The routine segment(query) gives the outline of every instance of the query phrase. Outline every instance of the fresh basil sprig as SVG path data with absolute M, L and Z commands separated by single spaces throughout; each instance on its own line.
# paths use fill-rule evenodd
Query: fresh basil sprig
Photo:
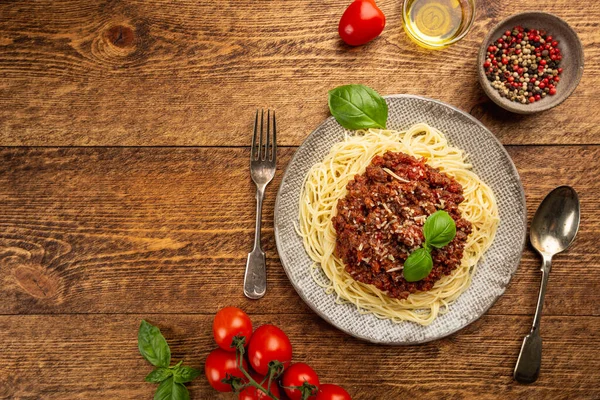
M 173 375 L 173 373 L 171 369 L 161 367 L 157 367 L 144 378 L 148 382 L 155 383 L 159 383 L 167 379 Z
M 404 265 L 403 274 L 406 281 L 411 282 L 418 281 L 429 275 L 433 266 L 433 262 L 429 248 L 419 248 L 410 254 L 408 258 L 405 260 Z
M 156 326 L 150 324 L 144 320 L 142 320 L 138 333 L 138 348 L 143 357 L 153 365 L 159 367 L 169 367 L 171 358 L 170 349 L 164 337 Z
M 173 375 L 175 383 L 185 383 L 190 382 L 201 374 L 201 371 L 198 370 L 191 367 L 186 366 L 182 366 L 173 370 Z
M 353 84 L 341 86 L 329 91 L 329 95 L 328 102 L 331 113 L 340 125 L 347 129 L 353 130 L 373 128 L 380 128 L 385 129 L 388 116 L 388 107 L 386 101 L 376 92 L 372 89 L 363 85 Z
M 163 381 L 158 387 L 153 400 L 167 400 L 190 399 L 189 393 L 187 389 L 183 384 L 175 382 L 174 378 L 171 377 Z
M 454 238 L 456 234 L 456 226 L 454 220 L 446 211 L 440 210 L 428 217 L 424 225 L 423 232 L 426 240 L 426 244 L 438 248 L 442 248 L 451 242 Z
M 433 266 L 433 261 L 431 255 L 431 247 L 441 248 L 447 245 L 453 240 L 456 235 L 456 224 L 452 217 L 445 211 L 439 210 L 429 216 L 424 224 L 423 231 L 425 239 L 424 247 L 417 249 L 411 253 L 404 263 L 403 275 L 405 280 L 409 282 L 413 282 L 421 280 L 429 275 Z
M 202 373 L 201 371 L 187 366 L 182 365 L 183 361 L 178 362 L 175 366 L 170 366 L 171 358 L 171 354 L 169 346 L 159 328 L 142 319 L 138 333 L 138 347 L 142 356 L 156 368 L 146 376 L 145 381 L 153 383 L 160 383 L 154 396 L 154 400 L 189 400 L 190 396 L 188 390 L 183 384 L 191 381 Z

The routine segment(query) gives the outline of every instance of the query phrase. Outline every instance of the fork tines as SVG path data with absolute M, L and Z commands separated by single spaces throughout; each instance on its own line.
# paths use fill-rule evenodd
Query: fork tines
M 251 161 L 270 161 L 274 162 L 276 159 L 276 152 L 277 148 L 276 139 L 276 123 L 275 112 L 268 109 L 265 122 L 265 116 L 264 109 L 260 109 L 260 122 L 259 119 L 259 110 L 256 111 L 251 148 Z M 257 143 L 257 133 L 260 129 L 259 138 Z M 265 125 L 266 127 L 266 136 L 265 133 Z

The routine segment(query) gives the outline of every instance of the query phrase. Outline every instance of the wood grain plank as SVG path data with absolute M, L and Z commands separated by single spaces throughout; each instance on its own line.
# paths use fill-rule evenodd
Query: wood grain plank
M 538 0 L 533 8 L 548 10 L 564 18 L 579 33 L 585 47 L 586 69 L 580 86 L 566 102 L 552 111 L 529 117 L 510 115 L 491 103 L 477 84 L 475 58 L 482 37 L 496 22 L 514 12 L 531 9 L 531 1 L 513 1 L 510 8 L 496 2 L 478 2 L 476 25 L 463 41 L 443 51 L 425 51 L 409 41 L 400 24 L 402 1 L 380 0 L 379 4 L 387 16 L 387 26 L 381 38 L 361 48 L 349 48 L 340 42 L 336 27 L 348 0 L 290 1 L 223 0 L 216 2 L 145 0 L 63 1 L 45 0 L 33 2 L 4 1 L 0 5 L 0 144 L 11 145 L 247 145 L 252 113 L 258 106 L 278 109 L 281 145 L 298 145 L 328 114 L 326 98 L 328 89 L 347 83 L 365 83 L 383 94 L 408 93 L 438 98 L 473 114 L 489 127 L 505 144 L 567 143 L 600 144 L 600 114 L 592 111 L 600 106 L 596 88 L 600 82 L 600 3 L 591 1 L 574 5 L 570 0 Z
M 241 287 L 246 256 L 253 239 L 254 215 L 254 189 L 247 172 L 247 151 L 240 149 L 115 148 L 37 149 L 0 148 L 0 298 L 0 314 L 169 312 L 210 313 L 229 303 L 242 305 L 252 313 L 311 313 L 294 292 L 277 258 L 272 230 L 275 195 L 282 173 L 278 173 L 273 184 L 269 186 L 264 207 L 264 247 L 268 256 L 268 302 L 253 302 L 244 298 Z M 572 184 L 580 192 L 583 212 L 580 234 L 569 252 L 556 257 L 550 280 L 544 311 L 546 315 L 600 315 L 600 250 L 597 243 L 600 228 L 597 172 L 600 168 L 600 146 L 546 147 L 518 147 L 509 148 L 526 187 L 529 219 L 545 194 L 553 187 L 562 184 Z M 492 314 L 531 314 L 534 310 L 539 279 L 539 258 L 528 248 L 519 269 L 505 294 L 491 310 Z M 287 148 L 280 150 L 279 172 L 286 165 L 295 149 Z
M 255 326 L 271 323 L 282 327 L 289 336 L 294 348 L 294 360 L 310 363 L 319 374 L 321 381 L 341 384 L 357 399 L 407 399 L 412 398 L 435 399 L 445 398 L 520 399 L 592 399 L 600 396 L 597 383 L 600 379 L 600 317 L 549 317 L 544 322 L 544 355 L 540 379 L 534 385 L 518 385 L 512 379 L 512 373 L 523 335 L 527 332 L 529 317 L 487 315 L 467 328 L 448 338 L 419 346 L 393 347 L 368 344 L 341 333 L 313 314 L 308 316 L 281 315 L 251 315 Z M 0 316 L 0 359 L 0 399 L 130 399 L 151 398 L 155 385 L 143 382 L 143 378 L 152 369 L 137 352 L 137 329 L 142 317 L 159 326 L 171 346 L 174 363 L 182 358 L 191 366 L 202 368 L 207 355 L 215 346 L 212 339 L 211 315 L 55 315 L 51 316 Z M 210 388 L 202 374 L 189 387 L 193 399 L 234 399 L 233 395 L 219 395 Z

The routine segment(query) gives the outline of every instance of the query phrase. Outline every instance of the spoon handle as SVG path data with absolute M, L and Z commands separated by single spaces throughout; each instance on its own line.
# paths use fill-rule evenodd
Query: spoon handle
M 543 260 L 541 269 L 542 275 L 541 285 L 538 296 L 538 300 L 532 326 L 532 331 L 539 331 L 541 317 L 545 294 L 550 272 L 551 266 L 551 258 L 543 255 Z
M 540 335 L 540 323 L 545 293 L 551 266 L 551 258 L 547 256 L 543 255 L 543 261 L 541 269 L 542 275 L 542 281 L 538 297 L 538 301 L 531 331 L 524 339 L 514 372 L 514 379 L 520 383 L 532 383 L 536 381 L 539 375 L 541 365 L 542 351 L 542 339 Z

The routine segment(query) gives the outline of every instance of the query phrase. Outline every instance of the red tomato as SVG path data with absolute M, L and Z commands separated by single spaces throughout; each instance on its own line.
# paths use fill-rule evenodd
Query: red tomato
M 257 329 L 252 336 L 248 348 L 248 355 L 250 364 L 255 371 L 262 375 L 267 375 L 269 362 L 276 360 L 284 364 L 284 368 L 288 366 L 292 358 L 292 346 L 286 334 L 280 329 L 273 325 L 263 325 Z
M 352 400 L 350 395 L 346 390 L 339 386 L 331 384 L 324 384 L 320 385 L 318 394 L 315 400 Z
M 213 323 L 213 335 L 218 346 L 226 351 L 234 352 L 236 351 L 235 347 L 231 347 L 233 338 L 238 335 L 246 337 L 246 347 L 252 333 L 252 324 L 250 319 L 246 313 L 240 309 L 235 307 L 225 307 L 216 313 Z
M 372 40 L 381 34 L 385 26 L 385 16 L 375 3 L 374 0 L 356 0 L 348 6 L 341 18 L 338 29 L 339 34 L 343 41 L 352 46 L 356 46 L 364 44 Z
M 213 388 L 221 392 L 231 392 L 232 390 L 231 386 L 220 381 L 226 378 L 227 374 L 245 379 L 243 374 L 238 367 L 235 354 L 219 348 L 212 351 L 208 356 L 205 363 L 205 373 L 208 381 Z M 243 365 L 246 370 L 247 368 L 247 364 L 245 360 L 243 360 Z
M 282 384 L 285 392 L 291 400 L 302 400 L 303 398 L 301 390 L 295 389 L 290 389 L 290 387 L 297 386 L 301 386 L 306 382 L 317 387 L 320 385 L 318 377 L 315 371 L 308 365 L 304 363 L 296 363 L 289 366 L 288 368 L 284 373 L 282 380 Z M 314 400 L 316 396 L 310 396 L 308 399 Z
M 263 392 L 251 386 L 247 387 L 239 393 L 239 400 L 267 400 L 271 398 Z M 272 380 L 271 385 L 270 391 L 275 397 L 280 398 L 280 394 L 278 386 L 276 380 Z M 252 378 L 259 383 L 264 379 L 264 376 L 259 375 L 255 373 L 251 373 Z M 261 385 L 265 388 L 267 387 L 268 380 Z

